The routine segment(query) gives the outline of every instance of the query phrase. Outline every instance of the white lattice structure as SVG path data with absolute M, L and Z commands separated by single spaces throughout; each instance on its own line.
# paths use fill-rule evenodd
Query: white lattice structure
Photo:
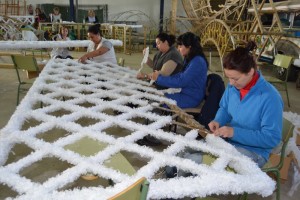
M 25 16 L 9 15 L 9 17 L 6 17 L 0 16 L 0 23 L 15 23 L 15 24 L 17 23 L 32 24 L 34 23 L 34 16 L 29 15 Z
M 56 48 L 75 47 L 87 47 L 91 41 L 89 40 L 74 40 L 72 41 L 0 41 L 0 50 L 20 49 L 32 49 L 51 48 Z M 115 46 L 122 46 L 122 42 L 123 41 L 110 39 L 109 41 Z
M 244 192 L 255 193 L 264 196 L 271 195 L 275 187 L 275 183 L 264 173 L 251 160 L 237 152 L 234 147 L 219 138 L 212 135 L 207 135 L 206 142 L 194 140 L 197 135 L 197 130 L 192 130 L 184 136 L 165 131 L 161 128 L 172 122 L 171 116 L 158 115 L 151 111 L 158 103 L 163 101 L 173 104 L 175 103 L 162 96 L 162 92 L 147 86 L 148 83 L 135 79 L 136 71 L 108 63 L 98 64 L 94 63 L 82 64 L 72 60 L 58 60 L 50 60 L 13 115 L 6 126 L 0 131 L 0 185 L 6 185 L 19 194 L 15 199 L 61 199 L 65 200 L 70 199 L 106 199 L 124 189 L 142 176 L 146 177 L 150 182 L 150 189 L 148 195 L 149 199 L 157 199 L 169 197 L 178 198 L 186 196 L 205 196 L 213 194 L 239 194 Z M 58 161 L 70 163 L 70 167 L 42 182 L 33 181 L 22 175 L 23 170 L 48 157 L 55 157 Z M 121 151 L 131 152 L 149 161 L 132 176 L 120 172 L 104 166 L 103 163 L 113 155 Z M 64 146 L 74 143 L 84 137 L 108 144 L 106 148 L 93 156 L 85 157 L 69 150 L 64 150 Z M 109 187 L 86 187 L 81 189 L 63 190 L 65 186 L 73 182 L 86 173 L 92 173 L 106 179 L 111 179 L 116 185 Z M 204 152 L 208 152 L 219 158 L 210 166 L 197 163 L 175 156 L 187 148 L 187 147 Z M 196 176 L 168 179 L 159 179 L 154 175 L 166 166 L 176 166 L 182 170 L 192 173 Z M 148 147 L 138 145 L 134 142 L 148 134 L 167 142 L 171 144 L 161 152 L 156 151 Z M 13 146 L 20 143 L 24 144 L 32 150 L 30 154 L 13 162 L 7 163 L 7 159 Z M 42 139 L 40 135 L 57 128 L 65 130 L 69 133 L 52 142 L 48 142 Z M 117 138 L 113 134 L 109 134 L 105 129 L 116 126 L 127 129 L 131 133 L 126 136 Z M 83 126 L 76 122 L 81 118 L 86 118 L 97 122 L 89 126 Z M 148 119 L 151 123 L 147 125 L 134 122 L 132 119 L 137 117 Z M 25 129 L 23 125 L 29 121 L 38 121 L 37 125 Z M 61 116 L 54 116 L 53 112 L 64 110 L 65 114 Z M 116 111 L 114 115 L 110 115 L 105 112 L 108 108 Z M 233 173 L 224 169 L 228 166 L 238 173 Z M 42 101 L 43 107 L 38 107 Z M 50 164 L 48 170 L 52 170 Z

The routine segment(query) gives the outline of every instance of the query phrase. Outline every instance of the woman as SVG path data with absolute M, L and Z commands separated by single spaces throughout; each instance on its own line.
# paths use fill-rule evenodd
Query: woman
M 182 57 L 174 46 L 175 40 L 175 36 L 173 35 L 169 35 L 165 33 L 161 33 L 156 36 L 156 46 L 159 51 L 154 57 L 152 61 L 149 57 L 146 64 L 154 70 L 152 71 L 158 71 L 158 73 L 164 76 L 169 76 L 177 73 L 182 70 L 183 62 Z M 150 78 L 150 74 L 138 73 L 137 76 L 138 79 L 144 79 L 149 80 Z
M 200 45 L 200 39 L 190 31 L 179 36 L 177 40 L 178 48 L 181 54 L 184 58 L 184 67 L 183 71 L 177 74 L 170 76 L 165 76 L 156 71 L 152 75 L 152 80 L 155 80 L 158 85 L 171 88 L 181 88 L 181 92 L 173 94 L 166 94 L 167 97 L 175 100 L 180 108 L 189 108 L 198 106 L 203 99 L 205 95 L 206 81 L 207 77 L 208 63 L 206 58 Z
M 52 50 L 51 55 L 52 58 L 56 58 L 65 59 L 70 58 L 68 59 L 73 59 L 73 57 L 71 56 L 69 51 L 68 48 L 56 48 Z M 69 39 L 68 34 L 69 32 L 67 27 L 62 26 L 60 29 L 59 34 L 57 34 L 54 38 L 54 40 L 59 41 L 70 41 L 70 37 Z
M 92 60 L 99 63 L 104 62 L 109 62 L 115 64 L 117 64 L 116 56 L 115 53 L 114 48 L 111 42 L 102 37 L 100 31 L 100 26 L 101 25 L 97 24 L 96 25 L 90 26 L 88 30 L 88 36 L 92 42 L 90 44 L 88 47 L 87 52 L 88 52 L 79 59 L 79 62 L 84 63 L 87 59 Z
M 85 22 L 88 23 L 99 23 L 99 21 L 96 15 L 95 14 L 94 10 L 90 10 L 88 11 L 88 15 L 85 19 Z
M 229 80 L 229 84 L 226 89 L 220 102 L 220 107 L 214 120 L 208 124 L 210 129 L 216 136 L 220 136 L 227 139 L 227 141 L 235 146 L 237 150 L 249 157 L 261 167 L 268 161 L 271 150 L 280 142 L 281 137 L 283 110 L 283 102 L 281 97 L 277 90 L 269 83 L 264 78 L 258 70 L 254 58 L 250 52 L 255 46 L 255 42 L 250 42 L 246 48 L 242 47 L 237 48 L 224 57 L 223 62 L 224 73 Z
M 53 8 L 53 13 L 50 14 L 50 21 L 53 22 L 61 22 L 62 21 L 61 14 L 58 7 L 54 7 L 56 8 Z
M 41 9 L 37 7 L 35 10 L 35 14 L 36 13 L 34 17 L 35 19 L 33 26 L 36 30 L 37 29 L 39 28 L 39 22 L 45 22 L 47 18 L 45 14 L 41 11 Z

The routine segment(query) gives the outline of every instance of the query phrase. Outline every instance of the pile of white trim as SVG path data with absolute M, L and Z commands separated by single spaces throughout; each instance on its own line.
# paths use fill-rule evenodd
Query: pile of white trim
M 232 146 L 220 138 L 209 135 L 205 141 L 196 141 L 197 131 L 193 130 L 188 132 L 185 136 L 163 131 L 161 128 L 169 124 L 172 120 L 170 116 L 157 115 L 151 111 L 158 103 L 164 101 L 172 104 L 176 103 L 165 98 L 160 91 L 148 86 L 148 83 L 135 79 L 136 71 L 108 63 L 98 64 L 94 63 L 82 64 L 72 60 L 57 60 L 50 60 L 13 115 L 6 126 L 0 131 L 0 185 L 6 185 L 19 194 L 16 199 L 28 200 L 41 199 L 73 199 L 105 199 L 121 191 L 141 177 L 146 177 L 150 182 L 150 189 L 148 195 L 149 199 L 193 197 L 198 196 L 202 197 L 213 194 L 240 194 L 244 192 L 255 193 L 264 196 L 271 195 L 275 187 L 274 181 L 259 169 L 257 165 L 248 158 L 242 155 Z M 71 167 L 42 183 L 38 183 L 20 175 L 22 170 L 47 157 L 54 157 L 71 164 Z M 150 160 L 147 164 L 141 168 L 132 176 L 127 175 L 110 168 L 105 167 L 102 163 L 113 155 L 121 151 L 128 151 Z M 63 148 L 66 144 L 71 144 L 84 137 L 89 137 L 103 142 L 108 145 L 104 150 L 91 157 L 84 157 L 74 152 Z M 116 183 L 113 187 L 104 188 L 100 186 L 65 191 L 60 189 L 73 182 L 86 173 L 92 173 Z M 187 148 L 207 152 L 219 158 L 210 166 L 203 164 L 197 164 L 193 161 L 181 158 L 175 155 Z M 139 146 L 135 142 L 148 134 L 154 136 L 159 139 L 168 141 L 172 144 L 162 152 L 157 152 L 146 146 Z M 191 172 L 194 176 L 169 179 L 155 179 L 154 175 L 166 166 L 176 166 L 184 171 Z M 12 147 L 19 143 L 25 144 L 32 149 L 32 153 L 17 161 L 9 164 L 5 164 Z M 38 138 L 39 135 L 55 128 L 63 129 L 72 134 L 67 135 L 51 143 Z M 107 127 L 120 126 L 132 131 L 129 136 L 116 138 L 104 131 Z M 84 127 L 74 122 L 82 117 L 100 120 L 93 125 Z M 23 124 L 30 118 L 40 122 L 40 124 L 22 131 Z M 140 117 L 154 121 L 148 125 L 136 123 L 129 119 Z M 66 110 L 71 113 L 58 117 L 50 114 L 59 110 Z M 105 109 L 111 109 L 123 113 L 116 116 L 105 114 Z M 83 107 L 79 105 L 87 102 L 95 106 L 89 107 Z M 227 165 L 232 168 L 238 173 L 233 173 L 226 170 Z M 126 105 L 132 103 L 139 106 L 135 108 Z M 43 102 L 44 108 L 36 107 L 39 103 Z M 109 97 L 110 101 L 103 99 Z

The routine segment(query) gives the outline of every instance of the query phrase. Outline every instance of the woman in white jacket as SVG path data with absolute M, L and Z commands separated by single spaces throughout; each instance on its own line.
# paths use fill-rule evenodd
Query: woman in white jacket
M 69 51 L 68 48 L 54 48 L 51 53 L 51 57 L 53 58 L 68 59 L 66 58 L 73 59 L 73 57 L 71 56 Z M 59 34 L 58 33 L 55 37 L 54 35 L 54 40 L 59 41 L 70 41 L 70 37 L 69 39 L 68 34 L 69 32 L 67 27 L 62 26 L 60 29 Z

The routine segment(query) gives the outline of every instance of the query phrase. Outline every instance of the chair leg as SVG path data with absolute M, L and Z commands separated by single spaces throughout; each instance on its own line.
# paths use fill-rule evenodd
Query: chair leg
M 280 187 L 281 189 L 280 184 L 280 172 L 278 171 L 274 171 L 276 177 L 276 181 L 277 185 L 275 186 L 277 186 L 276 191 L 276 200 L 280 200 Z
M 21 84 L 18 85 L 17 99 L 17 107 L 19 105 L 19 101 L 20 91 Z
M 290 107 L 289 95 L 288 94 L 287 84 L 285 82 L 285 87 L 287 99 L 288 103 L 288 107 Z

